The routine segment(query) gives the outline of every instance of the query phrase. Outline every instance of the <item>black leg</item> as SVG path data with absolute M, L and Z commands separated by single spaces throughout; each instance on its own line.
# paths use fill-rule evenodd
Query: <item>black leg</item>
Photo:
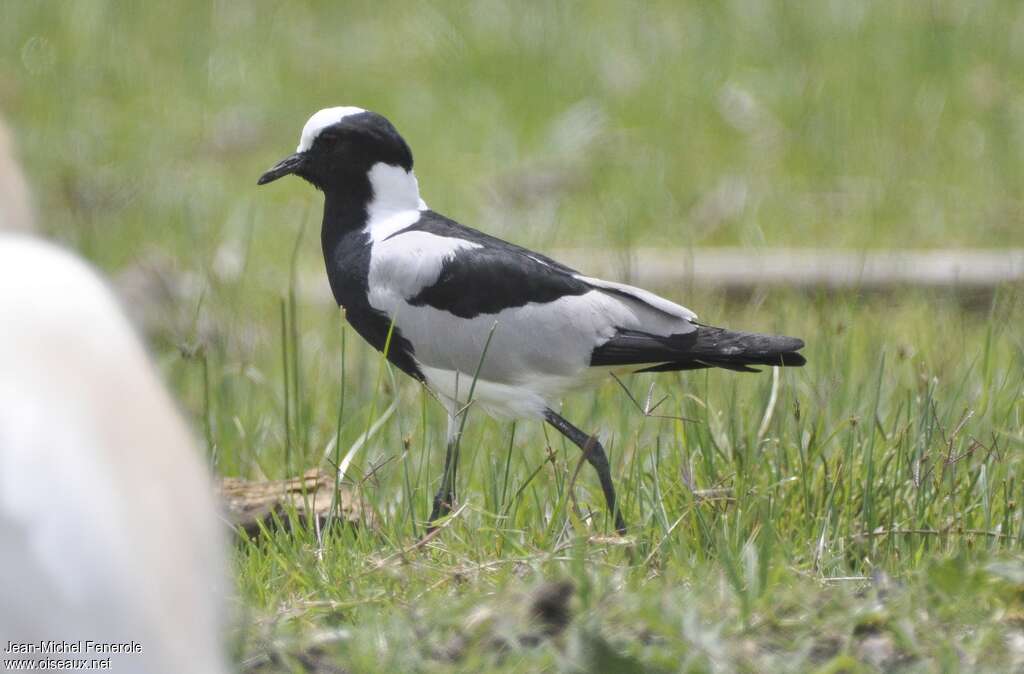
M 439 518 L 449 513 L 454 502 L 454 488 L 458 459 L 458 444 L 456 439 L 450 438 L 447 444 L 443 476 L 441 485 L 434 498 L 432 511 L 429 520 L 428 532 L 434 530 L 434 522 Z
M 593 467 L 597 473 L 609 512 L 613 513 L 616 531 L 621 534 L 625 534 L 626 526 L 623 518 L 617 506 L 617 501 L 608 461 L 605 451 L 595 436 L 589 436 L 552 410 L 548 409 L 545 412 L 545 420 L 583 451 L 586 459 Z

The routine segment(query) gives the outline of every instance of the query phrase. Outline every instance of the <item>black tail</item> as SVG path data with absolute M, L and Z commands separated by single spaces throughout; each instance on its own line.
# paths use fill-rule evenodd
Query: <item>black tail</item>
M 656 372 L 698 369 L 716 367 L 745 372 L 759 372 L 750 365 L 801 366 L 807 361 L 798 351 L 803 348 L 804 342 L 798 338 L 732 331 L 714 327 L 698 325 L 694 332 L 664 337 L 633 330 L 621 330 L 609 341 L 594 349 L 591 355 L 591 366 L 639 365 L 656 363 L 637 372 Z

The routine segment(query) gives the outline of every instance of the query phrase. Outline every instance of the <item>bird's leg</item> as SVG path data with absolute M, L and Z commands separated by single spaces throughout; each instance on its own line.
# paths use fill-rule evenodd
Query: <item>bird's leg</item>
M 458 440 L 459 430 L 458 420 L 454 413 L 450 411 L 448 419 L 446 450 L 443 475 L 441 485 L 434 498 L 432 511 L 429 520 L 428 533 L 434 529 L 434 523 L 439 518 L 449 513 L 454 503 L 455 492 L 454 488 L 459 454 Z
M 545 419 L 548 423 L 582 450 L 586 459 L 593 467 L 597 473 L 609 512 L 613 514 L 616 531 L 621 534 L 625 534 L 626 526 L 623 518 L 617 506 L 617 501 L 607 456 L 602 446 L 595 436 L 590 436 L 581 431 L 551 409 L 546 409 L 545 414 Z

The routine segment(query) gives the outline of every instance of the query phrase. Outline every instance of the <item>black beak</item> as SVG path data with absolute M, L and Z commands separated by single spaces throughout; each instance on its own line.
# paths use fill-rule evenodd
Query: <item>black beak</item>
M 257 185 L 263 185 L 278 179 L 286 175 L 293 174 L 302 168 L 305 162 L 306 154 L 301 152 L 297 152 L 284 159 L 267 171 L 258 179 Z

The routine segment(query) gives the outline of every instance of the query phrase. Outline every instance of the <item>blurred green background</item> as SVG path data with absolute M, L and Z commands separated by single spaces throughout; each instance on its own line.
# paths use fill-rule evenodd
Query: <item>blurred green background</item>
M 217 246 L 255 224 L 251 253 L 261 267 L 280 265 L 280 247 L 291 243 L 305 212 L 314 223 L 319 198 L 297 180 L 257 191 L 254 178 L 294 146 L 307 115 L 324 106 L 351 104 L 377 110 L 392 119 L 413 147 L 423 194 L 432 207 L 461 221 L 531 245 L 703 245 L 889 247 L 1024 245 L 1024 163 L 1024 4 L 1012 1 L 650 2 L 515 3 L 511 2 L 139 2 L 81 2 L 6 2 L 0 5 L 0 107 L 13 126 L 37 192 L 43 226 L 108 267 L 127 263 L 148 245 L 194 260 L 214 255 Z M 315 261 L 315 246 L 302 255 Z

